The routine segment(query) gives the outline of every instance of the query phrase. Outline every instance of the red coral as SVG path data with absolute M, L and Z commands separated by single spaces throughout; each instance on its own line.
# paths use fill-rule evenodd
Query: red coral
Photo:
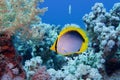
M 1 54 L 0 57 L 0 65 L 1 63 L 0 68 L 0 80 L 3 79 L 4 80 L 3 77 L 4 79 L 5 75 L 10 76 L 8 77 L 12 79 L 12 80 L 17 77 L 19 77 L 24 78 L 21 80 L 24 80 L 25 76 L 25 74 L 24 70 L 23 70 L 21 65 L 20 64 L 17 60 L 16 58 L 12 59 L 10 59 Z
M 111 76 L 114 72 L 120 69 L 120 61 L 116 58 L 110 58 L 106 60 L 105 64 L 105 68 L 107 75 Z
M 21 60 L 20 62 L 20 56 L 17 55 L 13 45 L 12 42 L 12 37 L 8 34 L 10 33 L 2 32 L 0 34 L 0 80 L 17 80 L 19 77 L 19 80 L 24 80 L 25 78 L 25 73 L 23 69 L 22 70 L 22 65 L 20 64 Z
M 7 57 L 10 58 L 14 58 L 16 54 L 14 47 L 12 43 L 12 38 L 9 33 L 10 32 L 1 32 L 0 35 L 0 54 L 2 54 Z
M 42 68 L 38 69 L 38 71 L 33 75 L 32 80 L 50 80 L 50 75 L 46 72 L 46 68 L 44 67 L 40 67 Z

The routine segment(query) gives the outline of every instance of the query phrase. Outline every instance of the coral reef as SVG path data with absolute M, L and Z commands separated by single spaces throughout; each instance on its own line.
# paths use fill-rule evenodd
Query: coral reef
M 31 31 L 30 29 L 31 35 L 31 37 L 29 39 L 25 40 L 20 37 L 20 35 L 16 35 L 14 38 L 14 45 L 19 54 L 23 56 L 23 65 L 26 59 L 27 60 L 28 60 L 32 58 L 33 57 L 37 56 L 41 56 L 41 57 L 43 61 L 43 63 L 42 64 L 47 66 L 47 68 L 51 68 L 50 67 L 57 69 L 60 69 L 63 64 L 64 66 L 65 61 L 64 57 L 56 54 L 57 53 L 55 53 L 51 51 L 50 50 L 51 45 L 52 45 L 56 38 L 57 38 L 58 34 L 60 31 L 61 30 L 59 24 L 58 26 L 46 24 L 41 22 L 40 23 L 31 25 Z M 57 64 L 59 65 L 56 65 Z
M 15 42 L 15 46 L 22 56 L 22 52 L 24 54 L 26 54 L 26 51 L 23 49 L 25 48 L 27 49 L 32 48 L 31 55 L 33 56 L 42 55 L 40 54 L 44 55 L 45 53 L 45 56 L 47 52 L 50 52 L 48 51 L 51 45 L 57 37 L 59 32 L 58 28 L 59 29 L 60 27 L 59 26 L 51 25 L 43 23 L 39 22 L 41 23 L 31 25 L 30 34 L 31 32 L 30 36 L 31 35 L 29 39 L 26 40 L 28 41 L 23 41 L 25 40 L 21 39 L 20 35 L 16 35 L 15 40 L 14 38 Z M 22 43 L 24 44 L 21 44 Z
M 88 31 L 90 39 L 90 46 L 93 48 L 95 52 L 101 52 L 99 51 L 103 52 L 103 57 L 106 61 L 105 62 L 105 69 L 108 75 L 112 75 L 112 73 L 119 69 L 120 63 L 119 59 L 120 57 L 119 58 L 120 44 L 120 38 L 119 40 L 120 34 L 120 14 L 119 16 L 120 8 L 120 3 L 115 3 L 113 7 L 110 11 L 111 12 L 106 12 L 106 11 L 102 3 L 96 3 L 92 8 L 92 12 L 89 12 L 91 13 L 85 15 L 83 18 L 84 21 L 86 25 L 86 27 Z
M 15 57 L 16 53 L 16 52 L 12 43 L 12 38 L 13 37 L 9 36 L 8 32 L 0 32 L 0 54 L 2 54 L 6 57 L 11 59 Z
M 6 31 L 15 32 L 18 28 L 25 27 L 29 26 L 30 24 L 37 21 L 37 22 L 39 21 L 39 17 L 36 16 L 39 14 L 40 14 L 44 13 L 47 9 L 48 8 L 39 9 L 41 8 L 36 8 L 37 6 L 37 2 L 38 4 L 39 0 L 3 0 L 1 1 L 0 2 L 0 32 L 2 31 Z M 43 0 L 41 0 L 42 3 Z
M 27 76 L 27 80 L 50 80 L 50 75 L 47 73 L 46 68 L 46 67 L 41 65 L 43 61 L 42 60 L 40 56 L 36 56 L 38 57 L 34 57 L 29 60 L 26 60 L 25 63 L 24 69 L 25 69 Z
M 40 67 L 42 68 L 38 69 L 38 71 L 33 75 L 32 80 L 50 80 L 50 75 L 46 72 L 46 68 L 44 67 Z
M 60 70 L 56 70 L 52 68 L 51 68 L 47 70 L 51 77 L 51 80 L 89 80 L 103 80 L 110 79 L 108 80 L 115 79 L 119 79 L 118 74 L 119 76 L 119 72 L 118 69 L 120 69 L 120 55 L 119 57 L 120 49 L 120 38 L 119 40 L 120 34 L 120 17 L 118 13 L 120 9 L 119 3 L 116 3 L 110 11 L 111 12 L 106 12 L 106 11 L 102 3 L 96 3 L 93 7 L 91 12 L 83 17 L 84 22 L 85 22 L 88 33 L 89 38 L 90 40 L 88 50 L 80 55 L 75 57 L 69 58 L 71 57 L 66 57 L 67 63 L 67 64 L 63 66 Z
M 110 11 L 111 12 L 106 12 L 106 11 L 102 3 L 96 3 L 93 7 L 91 12 L 83 17 L 84 22 L 85 22 L 88 34 L 90 40 L 88 50 L 79 55 L 75 56 L 74 55 L 70 56 L 62 57 L 59 55 L 57 55 L 53 52 L 48 49 L 54 40 L 50 40 L 55 38 L 48 37 L 52 35 L 49 33 L 56 33 L 55 37 L 58 35 L 59 31 L 57 31 L 58 29 L 57 27 L 54 32 L 54 27 L 50 27 L 51 26 L 51 25 L 40 23 L 30 29 L 34 31 L 31 32 L 36 34 L 32 35 L 34 37 L 38 36 L 38 39 L 43 39 L 35 42 L 39 42 L 40 44 L 36 43 L 34 43 L 34 39 L 37 40 L 36 38 L 29 40 L 28 44 L 34 47 L 31 47 L 27 48 L 27 50 L 31 56 L 31 57 L 35 57 L 29 61 L 27 62 L 26 60 L 25 65 L 25 69 L 27 73 L 27 77 L 28 76 L 35 74 L 39 76 L 36 76 L 40 78 L 43 77 L 38 75 L 39 72 L 37 72 L 35 71 L 43 65 L 46 65 L 47 69 L 47 71 L 44 75 L 46 76 L 46 74 L 49 75 L 49 79 L 52 80 L 100 80 L 111 79 L 115 79 L 115 76 L 120 75 L 114 72 L 119 69 L 120 65 L 120 54 L 119 56 L 120 48 L 120 16 L 118 13 L 120 9 L 119 3 L 116 3 Z M 42 27 L 43 30 L 46 31 L 44 36 L 47 36 L 45 37 L 39 38 L 38 34 L 41 34 L 42 30 L 40 30 L 41 27 L 38 28 L 37 25 Z M 23 47 L 22 47 L 17 48 L 17 49 L 25 54 Z M 40 65 L 36 65 L 37 62 L 34 61 L 38 61 L 42 62 L 38 64 Z M 42 76 L 43 74 L 45 70 L 44 70 L 42 74 L 40 69 L 40 73 Z M 35 59 L 36 56 L 39 56 L 39 59 Z M 31 62 L 32 60 L 35 65 L 33 66 Z M 27 64 L 33 67 L 31 68 L 32 67 L 28 68 Z M 35 29 L 38 32 L 34 32 Z M 116 77 L 117 80 L 120 77 Z M 53 30 L 52 32 L 48 32 L 52 30 Z M 50 42 L 48 45 L 47 43 L 50 41 Z M 63 62 L 59 64 L 60 61 Z M 41 44 L 43 43 L 45 43 L 46 44 Z M 66 62 L 65 64 L 62 63 Z M 49 27 L 45 27 L 48 26 L 50 26 Z M 45 47 L 48 46 L 48 48 Z M 56 67 L 57 65 L 57 69 Z M 110 75 L 110 79 L 109 77 Z
M 91 12 L 83 17 L 83 20 L 85 23 L 89 38 L 90 42 L 87 50 L 81 54 L 76 56 L 75 55 L 67 56 L 62 56 L 57 54 L 49 49 L 57 37 L 60 31 L 60 26 L 51 25 L 49 24 L 43 23 L 40 21 L 40 17 L 38 17 L 38 15 L 43 13 L 48 9 L 46 8 L 41 9 L 36 6 L 39 1 L 42 2 L 45 0 L 1 0 L 0 3 L 0 80 L 54 80 L 92 80 L 119 79 L 120 59 L 120 3 L 118 3 L 114 4 L 113 8 L 108 12 L 107 13 L 102 3 L 96 3 L 92 8 L 92 12 Z M 23 68 L 22 66 L 23 64 L 24 66 Z
M 19 56 L 17 57 L 12 58 L 12 59 L 5 56 L 1 54 L 0 55 L 0 80 L 24 80 L 26 76 L 21 64 L 20 65 L 20 60 Z
M 102 54 L 104 53 L 101 52 L 94 54 L 94 52 L 92 48 L 90 48 L 85 52 L 84 52 L 80 55 L 72 58 L 68 57 L 66 57 L 67 61 L 67 64 L 63 66 L 61 70 L 57 70 L 51 69 L 51 68 L 47 70 L 48 72 L 51 76 L 51 80 L 71 80 L 75 79 L 73 80 L 77 80 L 81 79 L 79 80 L 86 79 L 93 79 L 98 80 L 102 79 L 102 75 L 100 74 L 99 69 L 103 67 L 103 63 L 106 61 L 102 58 Z
M 21 79 L 19 80 L 24 80 L 25 78 L 25 73 L 23 69 L 21 63 L 20 65 L 21 61 L 21 58 L 22 60 L 21 56 L 20 56 L 17 54 L 15 49 L 12 43 L 12 37 L 6 32 L 1 32 L 0 35 L 0 80 L 15 80 L 19 78 Z
M 22 67 L 21 62 L 22 58 L 19 55 L 15 49 L 13 43 L 13 37 L 17 34 L 15 33 L 19 34 L 26 39 L 28 39 L 24 37 L 30 33 L 29 27 L 30 29 L 30 25 L 34 24 L 40 21 L 40 17 L 37 15 L 43 13 L 48 9 L 46 8 L 41 9 L 37 7 L 37 3 L 39 2 L 43 2 L 43 0 L 11 0 L 1 0 L 0 3 L 0 65 L 0 80 L 25 80 L 25 73 Z

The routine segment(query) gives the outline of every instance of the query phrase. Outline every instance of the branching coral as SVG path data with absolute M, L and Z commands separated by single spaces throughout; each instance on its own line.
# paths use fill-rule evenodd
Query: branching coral
M 39 22 L 40 17 L 39 19 L 38 14 L 42 14 L 43 13 L 48 9 L 46 8 L 41 9 L 37 7 L 37 2 L 38 4 L 39 0 L 0 0 L 0 37 L 4 37 L 0 39 L 4 42 L 1 42 L 1 44 L 7 44 L 5 41 L 9 42 L 11 43 L 7 43 L 10 44 L 12 44 L 12 40 L 13 40 L 11 36 L 13 36 L 13 32 L 16 37 L 17 34 L 21 35 L 19 37 L 23 36 L 22 37 L 22 39 L 26 39 L 25 40 L 27 39 L 26 35 L 27 36 L 29 37 L 30 31 L 30 24 L 31 26 L 33 22 L 34 24 L 38 22 Z M 4 45 L 0 46 L 1 49 L 4 50 L 1 48 L 7 48 L 7 45 L 3 46 Z M 43 2 L 43 0 L 40 0 L 40 2 Z M 6 39 L 9 37 L 10 37 L 10 39 Z M 5 36 L 6 40 L 4 38 Z M 12 47 L 13 49 L 15 48 L 13 47 Z M 16 35 L 15 33 L 16 31 Z M 10 55 L 12 55 L 11 53 Z
M 114 4 L 113 8 L 109 11 L 111 12 L 106 12 L 106 11 L 102 3 L 96 3 L 93 7 L 91 12 L 90 13 L 85 15 L 83 18 L 84 21 L 86 25 L 89 34 L 91 47 L 93 47 L 95 52 L 101 52 L 99 51 L 103 52 L 103 56 L 106 61 L 105 64 L 106 72 L 110 75 L 117 69 L 119 69 L 116 67 L 120 65 L 119 60 L 119 54 L 116 53 L 119 53 L 120 46 L 119 43 L 120 42 L 119 38 L 120 34 L 119 30 L 120 18 L 119 11 L 120 13 L 120 7 L 119 3 Z M 112 67 L 113 65 L 117 65 L 113 67 Z
M 38 21 L 39 17 L 38 19 L 37 14 L 45 12 L 47 9 L 48 8 L 45 8 L 41 9 L 37 8 L 37 3 L 40 1 L 38 0 L 1 0 L 0 3 L 0 33 L 1 31 L 5 31 L 7 30 L 11 32 L 15 32 L 15 30 L 22 27 L 29 26 L 31 22 L 32 23 L 34 20 L 35 22 Z
M 56 69 L 58 69 L 59 67 L 59 70 L 65 61 L 64 57 L 56 54 L 57 53 L 55 53 L 51 51 L 50 52 L 50 48 L 53 43 L 57 37 L 60 30 L 60 27 L 58 26 L 48 24 L 42 23 L 40 22 L 39 24 L 35 24 L 31 25 L 31 31 L 30 29 L 31 35 L 31 37 L 27 40 L 23 41 L 25 40 L 21 39 L 22 38 L 18 35 L 15 37 L 14 42 L 16 44 L 14 44 L 16 48 L 20 55 L 21 54 L 23 57 L 24 62 L 25 60 L 29 60 L 31 57 L 40 56 L 41 56 L 42 60 L 43 60 L 43 64 L 47 66 L 47 68 L 54 67 Z M 57 64 L 59 65 L 56 65 Z
M 102 54 L 104 53 L 101 52 L 94 54 L 94 51 L 93 50 L 89 48 L 87 51 L 78 56 L 73 58 L 74 59 L 67 57 L 66 57 L 68 61 L 66 65 L 62 67 L 62 69 L 60 70 L 48 69 L 48 71 L 51 76 L 51 80 L 58 80 L 56 79 L 61 80 L 61 79 L 64 80 L 71 80 L 75 79 L 73 80 L 85 79 L 89 79 L 98 80 L 102 79 L 102 76 L 99 71 L 101 67 L 102 69 L 103 65 L 103 63 L 106 61 L 102 58 Z
M 40 17 L 39 19 L 38 14 L 42 14 L 43 13 L 48 9 L 46 8 L 41 9 L 37 7 L 37 3 L 39 2 L 43 2 L 43 0 L 12 0 L 0 0 L 0 58 L 2 54 L 4 58 L 1 58 L 0 63 L 1 63 L 0 68 L 1 71 L 2 69 L 4 70 L 0 72 L 0 79 L 3 80 L 23 80 L 25 79 L 25 75 L 24 70 L 23 71 L 21 64 L 20 66 L 21 61 L 18 54 L 17 53 L 14 47 L 12 42 L 13 38 L 12 38 L 15 33 L 19 34 L 23 36 L 25 38 L 26 35 L 30 33 L 29 31 L 30 25 L 34 23 L 34 24 L 40 21 Z M 23 33 L 25 35 L 22 35 Z
M 39 21 L 40 19 L 37 15 L 42 13 L 47 10 L 47 8 L 39 9 L 36 4 L 39 2 L 38 0 L 0 0 L 0 54 L 0 76 L 1 80 L 9 79 L 10 80 L 24 80 L 25 78 L 25 74 L 22 68 L 18 63 L 20 63 L 19 57 L 16 53 L 14 48 L 12 44 L 12 39 L 11 34 L 12 36 L 14 32 L 15 33 L 13 37 L 16 49 L 17 49 L 18 53 L 22 55 L 25 62 L 24 68 L 26 72 L 28 80 L 32 79 L 33 80 L 81 80 L 85 79 L 86 80 L 99 80 L 104 79 L 103 75 L 105 74 L 104 70 L 104 66 L 107 73 L 110 74 L 117 69 L 119 69 L 120 65 L 120 13 L 119 15 L 120 9 L 120 3 L 116 3 L 110 11 L 111 12 L 106 12 L 106 11 L 102 3 L 96 3 L 93 7 L 91 12 L 83 17 L 83 19 L 86 25 L 88 33 L 89 33 L 90 41 L 89 46 L 87 51 L 82 53 L 82 54 L 75 57 L 69 58 L 71 57 L 63 57 L 59 55 L 57 55 L 53 52 L 49 50 L 49 49 L 51 45 L 57 37 L 59 32 L 59 26 L 57 27 L 53 25 L 46 24 Z M 46 65 L 47 69 L 47 72 L 45 67 L 42 67 L 42 65 Z M 67 62 L 65 66 L 64 62 Z M 43 2 L 43 0 L 39 0 L 42 2 Z M 2 71 L 2 67 L 3 69 L 5 71 Z M 109 70 L 114 70 L 112 71 L 107 71 Z M 29 39 L 26 38 L 29 37 Z
M 20 36 L 18 32 L 18 36 L 17 34 L 14 40 L 15 40 L 15 46 L 17 47 L 18 51 L 23 52 L 25 51 L 23 50 L 24 48 L 25 47 L 28 49 L 28 48 L 32 47 L 32 49 L 35 49 L 31 51 L 35 54 L 30 53 L 32 54 L 32 56 L 40 55 L 39 54 L 39 53 L 34 53 L 38 51 L 34 48 L 37 46 L 39 47 L 39 49 L 40 53 L 46 53 L 44 51 L 49 49 L 51 45 L 57 37 L 57 36 L 59 32 L 58 28 L 59 30 L 60 27 L 59 26 L 51 25 L 43 23 L 39 22 L 41 23 L 31 25 L 30 31 L 29 29 L 31 35 L 29 39 L 25 41 L 24 40 L 23 38 L 22 40 Z M 30 46 L 27 48 L 28 44 Z M 27 45 L 25 46 L 23 45 Z M 24 44 L 21 44 L 22 43 Z
M 42 62 L 42 61 L 41 57 L 37 56 L 38 57 L 31 58 L 31 59 L 26 61 L 25 64 L 24 68 L 27 74 L 27 80 L 50 80 L 50 76 L 47 72 L 45 67 L 41 66 Z
M 110 12 L 106 12 L 106 11 L 102 3 L 96 3 L 93 7 L 91 12 L 83 17 L 83 19 L 86 25 L 90 40 L 88 50 L 80 55 L 76 57 L 71 58 L 67 57 L 68 62 L 67 63 L 61 70 L 48 69 L 48 71 L 51 76 L 51 80 L 74 80 L 92 80 L 105 80 L 107 79 L 106 76 L 109 77 L 105 74 L 107 73 L 109 75 L 113 73 L 117 68 L 118 70 L 120 66 L 119 55 L 120 43 L 119 35 L 120 37 L 119 27 L 120 29 L 119 23 L 120 25 L 120 18 L 119 13 L 118 13 L 120 9 L 119 8 L 119 3 L 116 3 L 113 8 L 113 9 L 110 10 Z M 112 75 L 111 79 L 113 77 Z M 115 78 L 118 79 L 118 78 L 119 77 Z

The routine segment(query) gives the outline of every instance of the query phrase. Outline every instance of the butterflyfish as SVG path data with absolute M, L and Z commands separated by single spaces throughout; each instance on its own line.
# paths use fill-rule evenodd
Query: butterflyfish
M 50 49 L 58 53 L 59 54 L 64 55 L 68 55 L 76 53 L 78 54 L 84 52 L 88 47 L 88 40 L 89 42 L 87 35 L 85 31 L 77 25 L 66 25 L 68 26 L 64 26 L 66 27 L 62 29 L 56 40 L 53 45 L 52 45 Z

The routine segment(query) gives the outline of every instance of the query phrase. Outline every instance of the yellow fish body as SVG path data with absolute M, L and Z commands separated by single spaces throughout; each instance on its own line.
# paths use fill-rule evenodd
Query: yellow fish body
M 88 47 L 88 40 L 89 42 L 86 32 L 77 25 L 66 25 L 65 28 L 64 27 L 58 36 L 58 38 L 57 39 L 51 47 L 50 49 L 62 55 L 69 55 L 74 53 L 78 53 L 78 54 L 85 51 Z

